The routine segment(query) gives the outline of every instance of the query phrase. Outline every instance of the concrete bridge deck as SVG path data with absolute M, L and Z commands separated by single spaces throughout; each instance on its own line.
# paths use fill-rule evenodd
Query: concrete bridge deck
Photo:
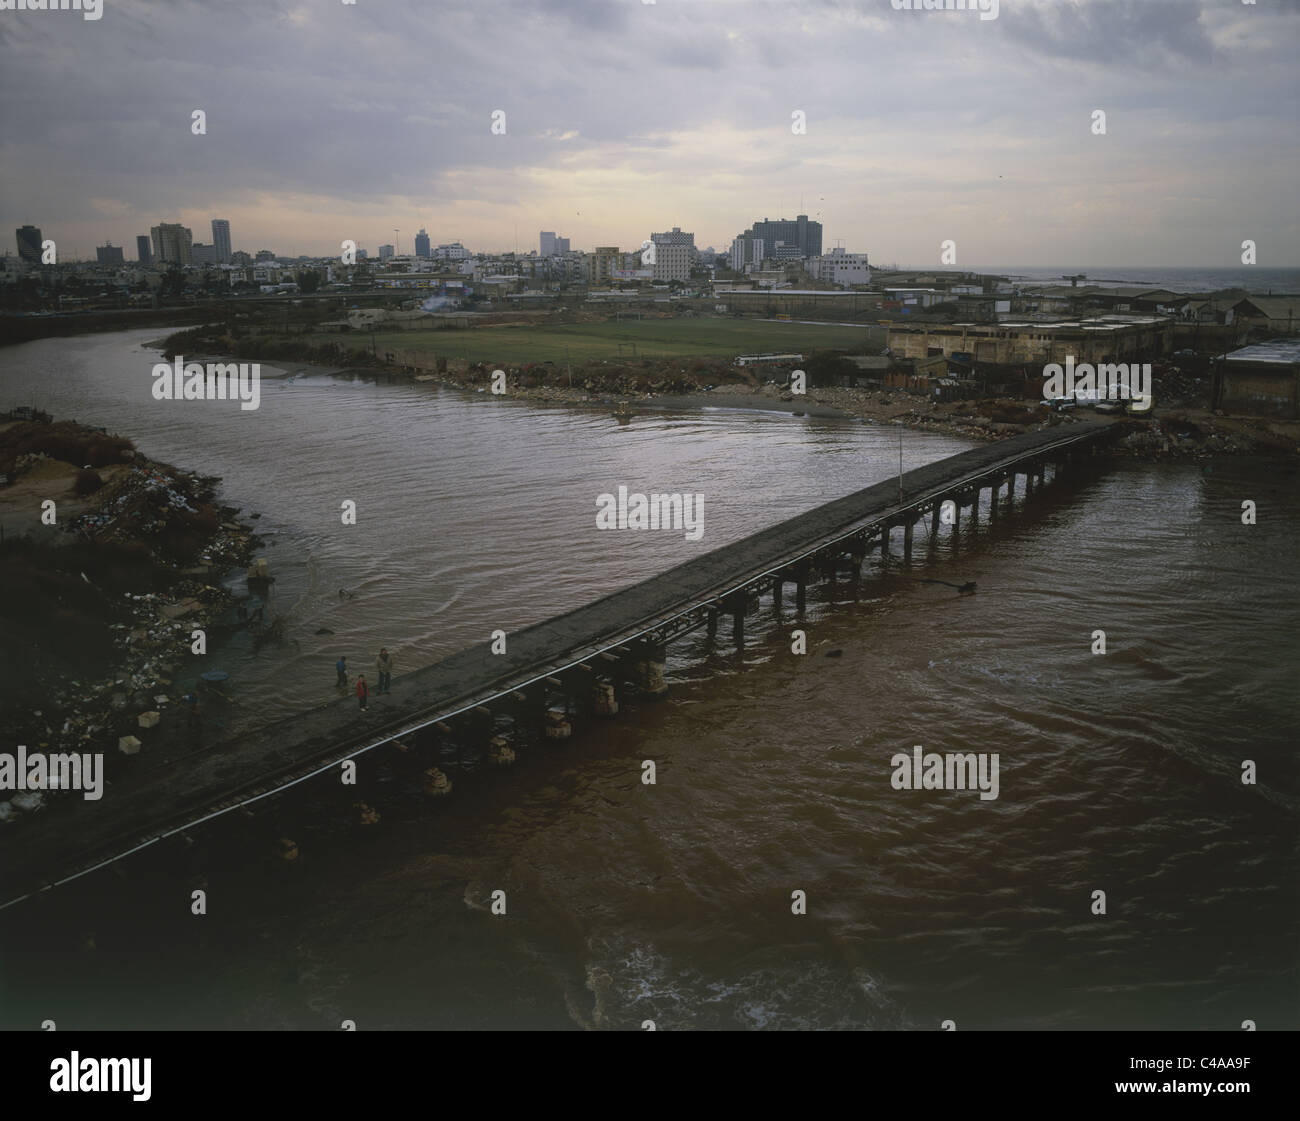
M 585 664 L 607 669 L 613 656 L 635 657 L 631 643 L 659 645 L 714 618 L 720 608 L 742 614 L 745 591 L 771 587 L 778 577 L 801 582 L 809 578 L 804 564 L 815 558 L 865 550 L 865 539 L 888 525 L 911 524 L 947 496 L 966 507 L 979 488 L 1100 445 L 1116 431 L 1109 422 L 1090 420 L 1029 433 L 959 454 L 904 474 L 901 504 L 897 476 L 787 520 L 572 611 L 508 635 L 508 654 L 493 655 L 488 641 L 397 679 L 389 696 L 371 699 L 370 714 L 359 713 L 353 697 L 321 706 L 163 766 L 125 776 L 107 788 L 102 799 L 21 821 L 0 840 L 0 910 L 211 818 L 269 796 L 398 737 L 482 711 L 483 707 L 558 687 Z

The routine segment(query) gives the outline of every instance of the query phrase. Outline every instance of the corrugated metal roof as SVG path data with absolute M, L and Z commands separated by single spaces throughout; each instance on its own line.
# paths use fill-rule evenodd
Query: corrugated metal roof
M 1254 344 L 1229 353 L 1226 357 L 1227 363 L 1275 363 L 1281 365 L 1300 364 L 1300 339 L 1276 340 Z

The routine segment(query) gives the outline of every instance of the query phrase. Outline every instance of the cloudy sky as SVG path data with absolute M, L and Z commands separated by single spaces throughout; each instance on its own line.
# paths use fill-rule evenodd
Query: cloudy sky
M 478 249 L 536 248 L 539 229 L 555 230 L 576 248 L 637 246 L 652 232 L 678 225 L 720 249 L 753 220 L 805 212 L 825 223 L 826 245 L 868 252 L 874 264 L 938 265 L 941 241 L 956 241 L 958 266 L 1102 265 L 1237 266 L 1245 238 L 1258 242 L 1259 265 L 1300 265 L 1300 0 L 1001 0 L 996 20 L 972 12 L 898 11 L 886 0 L 245 0 L 103 0 L 103 18 L 87 22 L 79 12 L 0 12 L 0 228 L 11 254 L 14 228 L 30 221 L 59 243 L 60 254 L 90 256 L 107 238 L 134 256 L 134 236 L 160 221 L 181 221 L 208 243 L 212 216 L 230 219 L 235 249 L 330 254 L 348 237 L 372 251 L 388 240 L 409 252 L 416 229 Z M 206 136 L 191 133 L 192 110 L 206 111 Z M 1105 111 L 1105 135 L 1094 134 L 1094 110 Z M 505 135 L 492 134 L 495 110 L 504 112 Z

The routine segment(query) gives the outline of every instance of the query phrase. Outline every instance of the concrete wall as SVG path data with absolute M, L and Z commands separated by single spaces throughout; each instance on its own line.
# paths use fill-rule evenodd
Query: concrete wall
M 831 314 L 849 316 L 868 310 L 874 311 L 882 297 L 877 293 L 830 293 L 792 294 L 779 290 L 750 292 L 740 291 L 730 291 L 723 296 L 732 311 L 762 312 L 771 305 L 779 312 L 814 312 L 819 315 Z
M 1297 402 L 1300 395 L 1300 366 L 1282 367 L 1275 372 L 1254 367 L 1236 367 L 1225 365 L 1223 373 L 1223 390 L 1219 405 L 1225 412 L 1297 419 Z

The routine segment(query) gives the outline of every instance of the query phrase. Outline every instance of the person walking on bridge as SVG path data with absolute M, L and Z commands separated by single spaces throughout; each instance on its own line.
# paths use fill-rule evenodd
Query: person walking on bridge
M 377 661 L 377 666 L 379 675 L 378 682 L 377 695 L 389 694 L 391 685 L 391 678 L 392 660 L 386 648 L 381 648 Z
M 364 675 L 359 675 L 356 687 L 356 693 L 359 703 L 359 711 L 367 711 L 367 704 L 369 692 L 367 684 Z

